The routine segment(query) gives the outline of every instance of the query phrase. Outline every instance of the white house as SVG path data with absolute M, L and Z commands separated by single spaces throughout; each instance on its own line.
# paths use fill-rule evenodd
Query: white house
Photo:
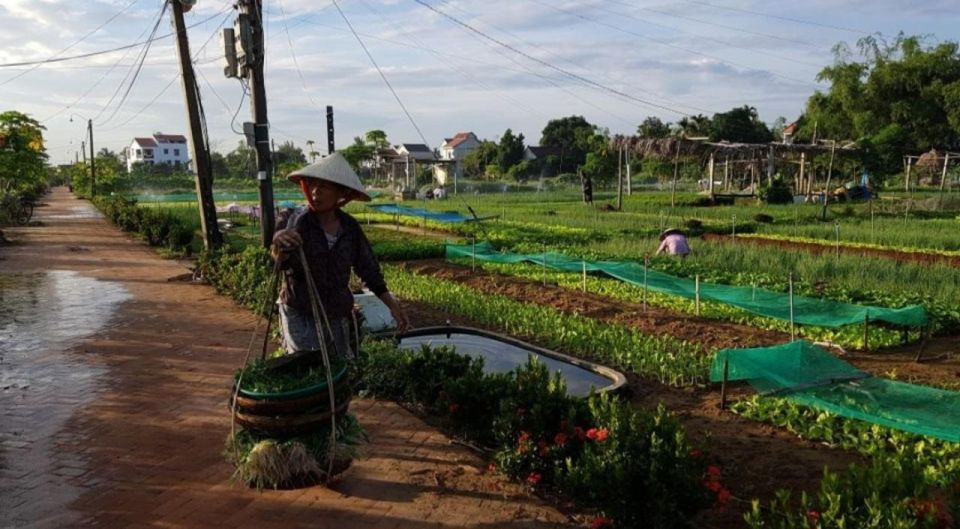
M 189 165 L 189 151 L 186 137 L 182 135 L 173 135 L 157 133 L 150 137 L 143 137 L 135 138 L 126 150 L 128 171 L 132 170 L 133 165 L 137 163 L 158 164 L 167 164 L 185 167 Z
M 452 164 L 441 165 L 437 167 L 436 172 L 437 179 L 441 184 L 445 184 L 451 177 L 458 178 L 463 177 L 463 173 L 462 162 L 465 156 L 479 147 L 480 141 L 474 133 L 470 132 L 460 132 L 451 138 L 446 138 L 444 143 L 440 147 L 440 159 L 455 162 Z

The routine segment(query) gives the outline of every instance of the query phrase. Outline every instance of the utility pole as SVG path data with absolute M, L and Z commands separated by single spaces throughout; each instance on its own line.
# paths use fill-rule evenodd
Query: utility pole
M 215 249 L 222 245 L 223 239 L 218 227 L 215 205 L 213 198 L 211 165 L 199 109 L 199 101 L 197 85 L 192 63 L 183 12 L 184 12 L 183 0 L 174 0 L 171 2 L 173 22 L 175 27 L 177 48 L 180 65 L 182 82 L 190 130 L 190 149 L 193 162 L 201 228 L 206 249 Z
M 275 225 L 274 202 L 272 180 L 273 169 L 271 159 L 269 132 L 264 77 L 264 45 L 262 0 L 237 0 L 237 7 L 239 11 L 234 28 L 226 28 L 223 32 L 226 65 L 224 72 L 227 77 L 247 78 L 250 86 L 251 111 L 254 123 L 244 123 L 244 131 L 248 133 L 248 141 L 255 150 L 257 158 L 257 172 L 262 244 L 267 248 L 271 244 Z
M 328 149 L 328 155 L 335 153 L 334 138 L 334 115 L 333 106 L 327 104 L 326 109 L 327 137 Z
M 91 188 L 91 196 L 96 196 L 96 180 L 95 157 L 92 120 L 88 118 L 89 147 L 90 153 L 90 158 Z
M 83 157 L 83 161 L 85 165 L 87 162 L 86 143 L 87 142 L 83 141 L 81 143 L 81 147 L 80 151 Z

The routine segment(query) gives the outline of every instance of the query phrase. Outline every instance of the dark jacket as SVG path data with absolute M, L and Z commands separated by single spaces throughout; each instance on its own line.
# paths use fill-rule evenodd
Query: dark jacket
M 303 250 L 328 318 L 332 319 L 350 316 L 354 301 L 349 286 L 351 268 L 375 295 L 380 296 L 388 290 L 380 268 L 369 242 L 355 218 L 337 209 L 340 225 L 340 236 L 330 249 L 321 223 L 316 216 L 304 208 L 280 218 L 277 224 L 277 231 L 290 226 L 295 228 L 303 240 Z M 280 295 L 281 302 L 306 314 L 311 314 L 307 284 L 298 251 L 294 251 L 282 264 L 283 280 Z

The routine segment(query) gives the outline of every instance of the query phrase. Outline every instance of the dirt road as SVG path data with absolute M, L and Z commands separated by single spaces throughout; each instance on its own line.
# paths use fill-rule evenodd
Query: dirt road
M 42 226 L 6 230 L 6 235 L 19 243 L 0 248 L 0 449 L 0 527 L 246 527 L 291 529 L 298 527 L 519 527 L 528 528 L 565 526 L 567 517 L 518 486 L 483 471 L 484 462 L 394 404 L 361 399 L 352 407 L 372 438 L 366 454 L 335 486 L 288 491 L 253 491 L 229 481 L 232 468 L 220 456 L 230 426 L 226 405 L 231 377 L 243 358 L 253 323 L 253 316 L 206 286 L 168 280 L 188 271 L 180 262 L 160 259 L 150 248 L 110 226 L 86 203 L 57 188 L 36 212 Z

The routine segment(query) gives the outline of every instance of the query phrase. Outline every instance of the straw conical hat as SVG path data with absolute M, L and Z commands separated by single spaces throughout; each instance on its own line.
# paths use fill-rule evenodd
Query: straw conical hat
M 302 178 L 314 178 L 331 182 L 338 184 L 352 191 L 350 198 L 354 200 L 365 201 L 371 201 L 370 197 L 365 191 L 363 185 L 355 172 L 341 153 L 334 153 L 316 162 L 294 171 L 288 175 L 288 179 L 295 182 Z

